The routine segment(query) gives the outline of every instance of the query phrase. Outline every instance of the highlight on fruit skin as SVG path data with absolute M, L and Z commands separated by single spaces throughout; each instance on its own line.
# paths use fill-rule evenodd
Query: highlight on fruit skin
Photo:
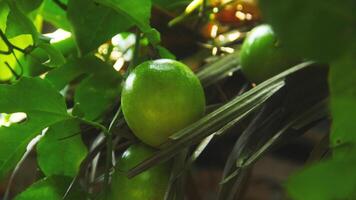
M 122 155 L 122 156 L 117 162 L 114 174 L 112 176 L 110 191 L 109 200 L 139 200 L 143 199 L 148 200 L 163 200 L 168 186 L 172 164 L 170 161 L 159 164 L 153 167 L 130 179 L 126 176 L 126 172 L 153 154 L 156 151 L 152 148 L 143 144 L 134 144 L 129 147 Z
M 251 30 L 249 34 L 244 41 L 240 53 L 240 59 L 241 69 L 243 73 L 250 81 L 258 83 L 262 82 L 267 79 L 289 68 L 298 63 L 301 60 L 295 56 L 290 54 L 283 49 L 283 42 L 279 41 L 273 30 L 271 26 L 267 24 L 263 24 L 256 27 Z
M 157 59 L 159 60 L 147 61 L 137 66 L 128 77 L 124 85 L 121 98 L 121 103 L 123 114 L 128 125 L 136 136 L 143 142 L 151 146 L 157 147 L 168 140 L 169 136 L 199 119 L 205 113 L 205 97 L 203 88 L 199 80 L 188 66 L 180 62 L 169 59 Z

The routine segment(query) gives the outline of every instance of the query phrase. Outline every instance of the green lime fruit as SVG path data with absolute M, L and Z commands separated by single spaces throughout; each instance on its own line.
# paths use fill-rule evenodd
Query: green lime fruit
M 154 153 L 154 149 L 145 145 L 141 144 L 136 144 L 129 147 L 122 155 L 121 159 L 118 160 L 115 171 L 112 177 L 110 197 L 108 198 L 111 200 L 163 200 L 166 192 L 169 180 L 171 167 L 171 163 L 167 162 L 159 164 L 136 176 L 131 179 L 128 178 L 125 173 L 132 168 L 141 162 L 146 159 Z
M 279 42 L 275 34 L 270 26 L 266 24 L 260 25 L 252 29 L 250 33 L 244 41 L 240 53 L 240 57 L 241 69 L 244 74 L 250 81 L 258 83 L 263 81 L 289 68 L 298 63 L 298 59 L 294 56 L 289 54 L 281 47 Z
M 205 98 L 204 91 L 199 80 L 191 70 L 184 64 L 174 60 L 166 59 L 158 59 L 160 60 L 148 61 L 137 66 L 130 74 L 126 80 L 123 88 L 121 100 L 123 114 L 129 127 L 140 140 L 149 145 L 156 147 L 167 141 L 168 137 L 200 118 L 205 113 Z

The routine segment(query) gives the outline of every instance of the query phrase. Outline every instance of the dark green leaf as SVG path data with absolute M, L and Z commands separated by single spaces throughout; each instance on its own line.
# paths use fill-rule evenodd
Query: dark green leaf
M 0 127 L 0 179 L 4 177 L 5 174 L 15 166 L 25 151 L 27 145 L 35 136 L 40 134 L 42 130 L 60 121 L 70 118 L 66 110 L 66 106 L 63 98 L 57 91 L 48 81 L 37 78 L 23 78 L 14 85 L 0 85 L 0 108 L 1 112 L 8 113 L 22 112 L 27 114 L 27 118 L 25 121 L 18 124 L 14 124 L 9 127 Z
M 333 121 L 330 141 L 332 146 L 336 147 L 349 144 L 356 144 L 356 125 L 355 121 L 356 111 L 356 77 L 356 59 L 355 54 L 351 53 L 332 63 L 330 70 L 330 77 L 329 84 L 331 96 L 331 105 L 332 119 Z M 343 156 L 342 152 L 343 148 L 336 148 L 334 152 L 336 156 Z
M 53 25 L 58 28 L 61 28 L 68 31 L 69 29 L 70 31 L 71 27 L 68 20 L 66 15 L 66 11 L 62 9 L 56 4 L 55 4 L 53 0 L 44 0 L 43 8 L 41 10 L 41 14 L 45 20 L 49 22 Z M 64 0 L 60 2 L 62 2 L 65 4 L 67 4 L 68 0 Z
M 259 1 L 264 18 L 270 23 L 278 36 L 281 40 L 281 44 L 286 46 L 291 52 L 305 58 L 316 59 L 323 61 L 330 61 L 348 51 L 355 42 L 356 28 L 356 19 L 355 15 L 356 5 L 354 0 L 346 0 L 341 2 L 337 0 L 314 0 L 310 1 L 306 0 L 278 0 L 276 1 L 266 0 Z
M 156 30 L 151 28 L 150 25 L 149 21 L 151 14 L 151 0 L 133 0 L 129 1 L 115 0 L 97 0 L 95 1 L 99 3 L 105 5 L 114 9 L 119 13 L 125 16 L 131 21 L 135 23 L 141 30 L 141 31 L 145 33 L 147 38 L 149 39 L 151 43 L 156 44 L 158 43 L 159 38 Z
M 161 8 L 161 9 L 172 10 L 176 9 L 177 8 L 184 8 L 192 1 L 190 0 L 152 0 L 153 4 Z
M 176 59 L 176 56 L 167 49 L 163 47 L 158 45 L 157 47 L 158 51 L 159 54 L 161 58 L 174 59 Z
M 51 200 L 62 200 L 62 198 L 66 190 L 66 189 L 70 183 L 71 179 L 67 177 L 56 176 L 54 177 L 45 178 L 35 183 L 24 191 L 15 198 L 15 200 L 46 200 L 44 199 Z M 85 195 L 81 194 L 78 189 L 77 191 L 72 193 L 72 195 L 65 199 L 70 200 L 74 200 L 85 199 Z
M 32 11 L 36 9 L 42 4 L 43 0 L 16 0 L 16 3 L 18 7 L 22 12 L 26 14 L 31 12 Z
M 349 200 L 356 199 L 356 175 L 355 171 L 356 165 L 355 155 L 355 151 L 350 153 L 350 155 L 346 158 L 342 160 L 332 159 L 315 165 L 301 171 L 290 178 L 287 184 L 287 189 L 289 194 L 293 199 L 298 200 L 334 200 L 338 199 Z
M 45 135 L 40 141 L 37 146 L 38 162 L 40 167 L 46 176 L 59 175 L 74 177 L 79 170 L 80 165 L 87 153 L 87 150 L 81 139 L 81 132 L 80 125 L 78 121 L 74 119 L 68 119 L 70 120 L 63 121 L 51 126 L 48 130 Z
M 51 71 L 46 75 L 46 79 L 48 80 L 59 90 L 63 89 L 68 83 L 73 80 L 84 74 L 89 74 L 93 72 L 97 72 L 102 70 L 104 66 L 106 69 L 107 65 L 102 61 L 94 56 L 88 56 L 82 58 L 70 60 L 65 64 L 60 67 L 55 69 Z
M 112 67 L 108 66 L 109 68 L 104 69 L 98 73 L 94 73 L 90 75 L 80 83 L 76 89 L 75 94 L 75 101 L 76 105 L 73 112 L 79 109 L 83 115 L 84 118 L 88 120 L 96 120 L 100 117 L 117 103 L 119 102 L 120 91 L 121 83 L 121 78 L 118 73 Z
M 46 43 L 39 43 L 37 47 L 44 50 L 48 56 L 50 58 L 45 62 L 43 64 L 49 67 L 58 67 L 64 64 L 65 63 L 65 59 L 61 52 L 58 49 L 51 45 Z
M 108 7 L 101 5 L 96 4 L 93 0 L 69 0 L 68 5 L 68 18 L 72 24 L 74 36 L 80 51 L 81 55 L 85 55 L 96 48 L 101 44 L 108 40 L 117 33 L 125 31 L 132 26 L 132 23 L 125 15 L 119 14 L 112 9 Z M 137 9 L 137 7 L 133 10 L 129 10 L 131 12 Z M 121 1 L 126 2 L 131 3 L 131 1 Z

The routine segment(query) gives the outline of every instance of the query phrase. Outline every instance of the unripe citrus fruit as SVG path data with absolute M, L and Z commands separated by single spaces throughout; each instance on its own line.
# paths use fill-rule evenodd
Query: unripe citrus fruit
M 257 82 L 261 82 L 287 69 L 297 63 L 298 59 L 295 57 L 286 53 L 280 45 L 278 40 L 270 26 L 265 24 L 255 27 L 250 33 L 244 41 L 241 50 L 240 55 L 241 69 L 244 74 L 250 81 Z
M 126 80 L 123 88 L 121 100 L 123 113 L 128 125 L 137 137 L 145 143 L 156 147 L 166 141 L 169 136 L 200 118 L 204 114 L 205 108 L 205 98 L 203 89 L 198 79 L 192 71 L 184 64 L 174 60 L 166 59 L 158 59 L 160 60 L 148 61 L 137 66 L 131 73 Z
M 140 144 L 135 144 L 130 147 L 123 153 L 122 158 L 118 160 L 115 172 L 112 177 L 111 187 L 110 200 L 162 200 L 164 197 L 167 188 L 170 175 L 171 166 L 171 162 L 166 162 L 155 166 L 148 170 L 130 179 L 125 175 L 125 171 L 126 172 L 150 156 L 154 153 L 154 149 L 144 145 Z

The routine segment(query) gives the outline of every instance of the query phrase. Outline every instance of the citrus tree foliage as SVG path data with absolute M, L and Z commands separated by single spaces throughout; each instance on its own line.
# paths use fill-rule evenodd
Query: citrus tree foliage
M 7 179 L 21 169 L 22 161 L 34 150 L 42 177 L 13 199 L 18 200 L 64 199 L 82 199 L 88 196 L 76 179 L 85 173 L 85 167 L 93 158 L 95 147 L 84 143 L 83 137 L 90 137 L 90 131 L 94 130 L 105 136 L 106 141 L 107 155 L 111 155 L 112 146 L 111 139 L 115 125 L 123 122 L 119 107 L 122 83 L 127 75 L 118 73 L 113 67 L 111 63 L 97 55 L 98 48 L 109 41 L 118 33 L 129 32 L 136 32 L 136 47 L 143 44 L 151 48 L 162 58 L 176 58 L 173 54 L 160 45 L 160 33 L 150 25 L 151 11 L 153 6 L 168 10 L 189 4 L 188 0 L 0 0 L 0 113 L 4 115 L 21 113 L 22 119 L 0 127 L 0 181 Z M 285 187 L 291 197 L 298 200 L 311 200 L 356 199 L 356 192 L 356 122 L 356 20 L 355 14 L 356 6 L 354 0 L 337 1 L 259 0 L 264 19 L 271 25 L 285 48 L 302 58 L 324 63 L 330 66 L 329 71 L 330 108 L 332 123 L 330 138 L 331 158 L 307 167 L 291 177 Z M 215 134 L 222 133 L 260 106 L 284 86 L 283 78 L 311 63 L 303 63 L 292 70 L 276 76 L 227 103 L 189 127 L 172 136 L 172 145 L 168 145 L 151 159 L 131 171 L 131 176 L 175 155 L 184 148 L 203 141 L 200 147 L 204 148 Z M 43 22 L 70 32 L 69 42 L 64 46 L 50 42 L 50 38 L 41 33 Z M 237 60 L 231 61 L 231 56 L 226 56 L 215 64 L 201 72 L 200 80 L 212 83 L 214 78 L 220 80 L 229 74 L 215 69 L 229 62 L 236 65 Z M 111 157 L 107 156 L 105 175 L 101 177 L 106 183 L 110 174 Z M 256 152 L 248 151 L 245 161 L 259 157 Z M 138 65 L 137 60 L 144 60 L 150 56 L 133 60 L 128 67 Z M 227 163 L 235 167 L 242 167 L 235 160 Z M 132 52 L 134 59 L 137 54 L 135 47 Z M 192 155 L 191 162 L 196 159 Z M 202 140 L 209 136 L 208 140 Z
M 356 133 L 355 135 L 356 125 L 355 121 L 356 111 L 356 59 L 355 55 L 356 51 L 356 42 L 355 37 L 356 31 L 355 2 L 351 0 L 341 2 L 337 1 L 304 1 L 286 0 L 276 1 L 262 0 L 260 2 L 263 13 L 268 22 L 272 25 L 279 36 L 289 50 L 307 58 L 330 63 L 329 80 L 329 86 L 331 94 L 330 105 L 332 116 L 332 125 L 330 137 L 330 144 L 333 151 L 332 158 L 298 173 L 290 179 L 287 186 L 291 196 L 296 199 L 310 200 L 345 199 L 353 199 L 356 197 L 355 188 L 356 184 L 355 173 L 352 169 L 356 167 L 355 157 Z
M 113 1 L 75 0 L 63 1 L 41 0 L 19 1 L 5 0 L 0 2 L 1 31 L 2 35 L 0 42 L 0 79 L 5 83 L 0 85 L 0 109 L 2 114 L 23 113 L 25 117 L 20 122 L 0 127 L 0 176 L 2 180 L 9 175 L 27 152 L 33 150 L 33 145 L 37 143 L 37 154 L 38 166 L 46 177 L 30 187 L 15 199 L 62 199 L 71 181 L 78 173 L 82 162 L 87 156 L 88 148 L 82 141 L 83 124 L 89 124 L 96 129 L 106 131 L 104 126 L 94 124 L 101 121 L 105 115 L 118 103 L 122 78 L 110 65 L 94 56 L 95 51 L 100 45 L 109 40 L 116 34 L 123 32 L 134 26 L 139 27 L 155 45 L 159 42 L 159 33 L 150 27 L 149 21 L 152 3 L 146 0 L 124 1 Z M 43 20 L 57 27 L 71 32 L 74 39 L 74 51 L 67 55 L 60 46 L 52 45 L 40 32 Z M 68 84 L 76 80 L 80 80 L 75 90 L 74 97 L 74 106 L 67 107 L 63 93 Z M 44 78 L 32 77 L 45 72 L 49 72 Z M 42 59 L 40 63 L 36 60 L 40 55 Z M 39 141 L 33 140 L 38 135 Z M 82 199 L 77 196 L 72 199 Z

